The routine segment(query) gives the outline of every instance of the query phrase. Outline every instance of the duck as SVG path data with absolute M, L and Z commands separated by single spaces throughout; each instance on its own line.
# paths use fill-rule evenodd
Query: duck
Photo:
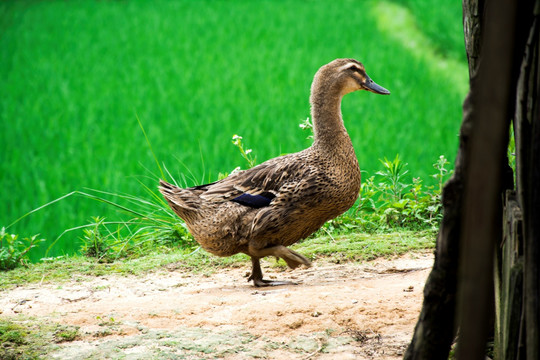
M 160 179 L 159 189 L 170 207 L 185 223 L 189 231 L 202 248 L 212 254 L 223 257 L 244 253 L 251 258 L 252 267 L 249 279 L 257 287 L 287 285 L 298 285 L 294 282 L 264 279 L 259 259 L 270 256 L 283 259 L 292 270 L 302 265 L 309 267 L 311 263 L 305 256 L 287 247 L 313 234 L 326 222 L 344 213 L 355 203 L 360 191 L 361 173 L 351 139 L 344 125 L 341 110 L 341 102 L 344 95 L 355 91 L 364 90 L 377 94 L 388 95 L 389 91 L 376 83 L 367 75 L 363 64 L 352 58 L 334 60 L 317 70 L 311 85 L 310 104 L 311 119 L 313 126 L 313 144 L 302 151 L 273 158 L 249 169 L 236 172 L 221 180 L 212 183 L 186 188 L 181 188 Z

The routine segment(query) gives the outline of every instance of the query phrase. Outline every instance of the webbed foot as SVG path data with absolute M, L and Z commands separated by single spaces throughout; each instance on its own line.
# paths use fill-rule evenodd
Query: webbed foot
M 282 286 L 280 285 L 298 285 L 298 283 L 290 281 L 278 281 L 262 279 L 254 279 L 251 275 L 248 279 L 248 281 L 254 280 L 253 281 L 254 285 L 257 287 Z

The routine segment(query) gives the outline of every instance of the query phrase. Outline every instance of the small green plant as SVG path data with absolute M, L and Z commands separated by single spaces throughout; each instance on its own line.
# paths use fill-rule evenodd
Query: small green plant
M 43 239 L 38 239 L 38 234 L 33 236 L 20 239 L 18 234 L 8 234 L 3 226 L 0 231 L 0 271 L 4 271 L 13 269 L 19 266 L 26 266 L 29 261 L 28 256 L 28 252 L 33 248 L 38 246 L 40 242 L 46 241 Z
M 56 343 L 69 342 L 73 341 L 79 338 L 80 334 L 79 333 L 79 327 L 69 327 L 65 326 L 63 327 L 59 327 L 53 334 L 54 340 Z
M 232 139 L 232 143 L 239 149 L 242 156 L 247 162 L 248 164 L 248 168 L 253 168 L 256 164 L 256 155 L 255 158 L 252 154 L 252 149 L 244 149 L 244 145 L 242 141 L 243 137 L 236 134 L 235 134 Z
M 308 136 L 307 139 L 313 139 L 313 125 L 309 117 L 306 118 L 306 119 L 299 124 L 299 126 L 302 130 L 306 130 L 311 132 L 311 135 Z
M 411 185 L 404 183 L 404 177 L 409 171 L 405 169 L 408 163 L 404 163 L 399 157 L 398 153 L 394 159 L 395 160 L 388 160 L 385 156 L 384 160 L 380 160 L 384 168 L 383 170 L 376 173 L 378 175 L 382 176 L 383 180 L 379 185 L 380 189 L 391 197 L 393 201 L 401 201 L 404 191 Z
M 242 156 L 246 161 L 249 169 L 256 165 L 256 158 L 252 154 L 252 149 L 244 149 L 243 137 L 236 134 L 232 138 L 232 143 L 238 148 Z M 218 180 L 224 179 L 230 175 L 242 170 L 239 165 L 237 167 L 233 169 L 230 173 L 225 172 L 225 173 L 220 172 L 218 175 Z
M 106 255 L 110 247 L 107 243 L 107 237 L 104 237 L 101 233 L 101 228 L 103 225 L 105 218 L 97 217 L 92 218 L 94 221 L 93 226 L 88 228 L 83 229 L 83 234 L 81 239 L 83 243 L 81 250 L 82 254 L 86 256 L 101 259 Z
M 101 326 L 111 326 L 116 325 L 119 323 L 112 317 L 107 317 L 109 318 L 102 317 L 98 315 L 95 319 L 99 321 L 98 325 Z
M 508 159 L 510 167 L 512 168 L 514 176 L 515 176 L 516 172 L 516 152 L 515 137 L 515 133 L 513 124 L 511 123 L 509 134 L 509 140 L 507 154 Z M 514 181 L 515 183 L 515 179 L 514 177 Z
M 442 154 L 437 161 L 437 162 L 433 164 L 434 167 L 437 171 L 438 172 L 432 175 L 437 181 L 438 183 L 438 192 L 441 193 L 443 187 L 444 181 L 447 177 L 448 176 L 452 174 L 453 172 L 452 170 L 448 170 L 446 167 L 450 165 L 449 161 L 448 161 Z

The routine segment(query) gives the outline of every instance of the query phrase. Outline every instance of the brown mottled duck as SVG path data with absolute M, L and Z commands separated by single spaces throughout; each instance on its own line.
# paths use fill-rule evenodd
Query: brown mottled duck
M 267 256 L 282 258 L 292 270 L 303 264 L 310 267 L 310 261 L 304 256 L 286 247 L 308 236 L 317 230 L 327 221 L 343 213 L 353 205 L 359 194 L 361 174 L 351 140 L 344 126 L 341 113 L 341 100 L 344 95 L 357 90 L 365 90 L 378 94 L 389 94 L 389 91 L 373 82 L 366 73 L 363 64 L 353 59 L 336 59 L 318 70 L 312 83 L 310 100 L 314 137 L 312 146 L 300 152 L 273 158 L 247 170 L 235 173 L 224 179 L 213 183 L 183 189 L 162 181 L 159 188 L 173 210 L 184 221 L 195 239 L 206 251 L 219 256 L 230 256 L 237 253 L 244 253 L 252 258 L 252 271 L 248 281 L 253 280 L 255 286 L 266 286 L 294 284 L 288 281 L 272 281 L 264 279 L 260 265 L 260 259 Z

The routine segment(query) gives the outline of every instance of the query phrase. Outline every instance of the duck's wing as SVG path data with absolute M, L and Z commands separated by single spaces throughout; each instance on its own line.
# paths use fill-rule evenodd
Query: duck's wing
M 308 177 L 313 176 L 314 169 L 301 157 L 297 153 L 283 156 L 269 160 L 253 168 L 236 173 L 220 181 L 199 187 L 199 189 L 204 190 L 200 197 L 209 201 L 234 201 L 247 206 L 258 208 L 268 206 L 273 199 L 280 194 L 280 191 L 285 187 L 289 189 L 296 183 L 300 183 Z

